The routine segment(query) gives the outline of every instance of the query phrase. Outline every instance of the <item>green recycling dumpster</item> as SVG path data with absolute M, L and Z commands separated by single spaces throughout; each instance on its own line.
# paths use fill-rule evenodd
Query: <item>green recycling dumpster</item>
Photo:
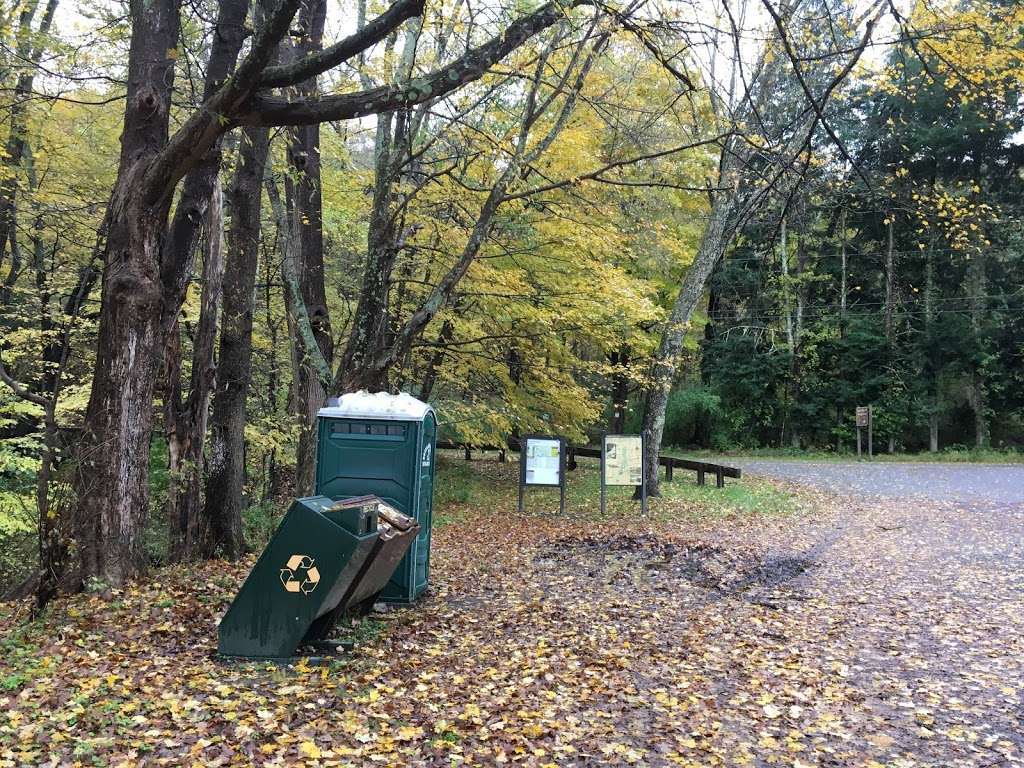
M 376 508 L 368 505 L 346 509 L 335 509 L 336 502 L 325 496 L 296 499 L 220 622 L 218 650 L 222 656 L 267 659 L 285 659 L 293 656 L 299 647 L 312 639 L 307 634 L 318 618 L 344 608 L 360 577 L 371 562 L 379 538 Z
M 318 442 L 315 493 L 335 499 L 373 494 L 419 524 L 419 533 L 380 595 L 382 601 L 396 603 L 411 603 L 421 595 L 428 584 L 437 421 L 432 407 L 407 394 L 370 393 L 363 391 L 334 398 L 318 414 Z

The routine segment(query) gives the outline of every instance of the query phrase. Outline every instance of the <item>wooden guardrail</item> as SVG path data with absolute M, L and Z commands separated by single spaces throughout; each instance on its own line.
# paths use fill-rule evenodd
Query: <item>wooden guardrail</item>
M 664 455 L 659 455 L 658 464 L 665 467 L 665 480 L 673 481 L 674 469 L 682 469 L 696 472 L 698 485 L 704 485 L 706 475 L 714 475 L 717 487 L 724 488 L 726 477 L 737 479 L 741 477 L 741 469 L 723 465 Z M 518 452 L 520 447 L 519 441 L 513 438 L 509 440 L 509 446 L 489 446 L 483 445 L 471 446 L 450 441 L 437 441 L 437 448 L 446 449 L 463 450 L 466 460 L 472 459 L 472 450 L 484 450 L 499 451 L 499 461 L 504 461 L 507 450 Z M 600 448 L 587 446 L 567 446 L 567 469 L 572 470 L 576 468 L 576 457 L 600 458 L 601 452 Z

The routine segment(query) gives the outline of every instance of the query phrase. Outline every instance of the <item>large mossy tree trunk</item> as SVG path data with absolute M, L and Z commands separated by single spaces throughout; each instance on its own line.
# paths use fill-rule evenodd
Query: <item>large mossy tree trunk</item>
M 168 121 L 175 64 L 169 53 L 176 49 L 179 29 L 179 4 L 174 0 L 132 4 L 133 31 L 128 64 L 128 89 L 119 170 L 111 202 L 93 383 L 75 469 L 74 488 L 77 501 L 75 529 L 82 579 L 96 578 L 117 585 L 144 570 L 142 535 L 149 504 L 149 457 L 154 384 L 164 340 L 161 333 L 163 298 L 160 280 L 160 251 L 166 230 L 170 197 L 152 202 L 139 195 L 143 175 L 168 140 Z
M 128 85 L 118 173 L 108 210 L 99 328 L 92 387 L 74 472 L 75 532 L 81 578 L 120 584 L 145 569 L 142 539 L 149 506 L 149 459 L 154 388 L 161 366 L 165 344 L 180 312 L 197 237 L 220 166 L 219 140 L 224 131 L 213 99 L 229 102 L 245 93 L 236 82 L 228 81 L 247 33 L 245 23 L 249 5 L 241 0 L 223 0 L 219 6 L 217 26 L 206 75 L 203 107 L 170 142 L 169 123 L 180 22 L 180 0 L 134 1 L 131 6 L 132 34 L 128 65 Z M 262 39 L 248 60 L 250 68 L 263 67 L 269 43 Z M 185 179 L 171 221 L 170 214 L 178 179 Z M 278 26 L 285 27 L 289 9 L 284 7 Z
M 374 142 L 374 180 L 367 234 L 367 253 L 357 305 L 336 375 L 335 386 L 341 393 L 364 389 L 372 392 L 389 390 L 389 367 L 379 365 L 377 359 L 386 348 L 391 317 L 391 298 L 392 276 L 398 256 L 404 246 L 395 213 L 396 189 L 406 168 L 422 117 L 416 121 L 411 110 L 404 109 L 379 115 Z M 404 84 L 409 81 L 420 32 L 420 25 L 415 23 L 406 32 L 401 54 L 396 66 L 395 79 Z M 389 49 L 395 41 L 388 41 Z

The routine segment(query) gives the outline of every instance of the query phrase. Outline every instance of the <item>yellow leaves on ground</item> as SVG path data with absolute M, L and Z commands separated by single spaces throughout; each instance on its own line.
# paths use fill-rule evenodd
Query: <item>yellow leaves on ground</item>
M 810 514 L 695 517 L 670 497 L 653 501 L 649 518 L 618 514 L 603 520 L 576 504 L 565 517 L 515 513 L 515 466 L 488 461 L 458 464 L 500 491 L 483 503 L 463 506 L 459 522 L 435 529 L 430 595 L 418 605 L 363 622 L 358 651 L 327 665 L 226 664 L 212 659 L 217 621 L 250 564 L 211 563 L 164 569 L 154 581 L 106 595 L 86 594 L 58 601 L 44 621 L 7 635 L 0 670 L 0 765 L 85 764 L 328 766 L 578 766 L 582 765 L 855 767 L 948 765 L 966 768 L 1021 759 L 1013 719 L 1020 706 L 1021 659 L 1008 641 L 1024 623 L 1016 596 L 1024 571 L 994 567 L 1007 548 L 1005 528 L 971 530 L 987 560 L 936 575 L 916 554 L 955 517 L 949 509 L 800 497 Z M 779 567 L 820 551 L 796 577 Z M 900 534 L 878 527 L 899 514 Z M 582 466 L 579 482 L 593 482 L 593 467 Z
M 311 759 L 319 759 L 322 755 L 321 751 L 312 741 L 304 741 L 299 746 L 299 751 L 302 755 Z

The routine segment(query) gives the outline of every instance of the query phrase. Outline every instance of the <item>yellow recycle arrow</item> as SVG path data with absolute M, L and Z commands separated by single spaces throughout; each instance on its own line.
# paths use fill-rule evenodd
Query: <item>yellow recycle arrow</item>
M 320 579 L 319 571 L 314 565 L 314 559 L 305 555 L 296 554 L 290 557 L 285 568 L 280 569 L 280 579 L 286 591 L 294 593 L 301 592 L 305 594 L 311 593 L 319 583 Z M 305 571 L 305 575 L 301 580 L 296 573 L 300 569 Z

